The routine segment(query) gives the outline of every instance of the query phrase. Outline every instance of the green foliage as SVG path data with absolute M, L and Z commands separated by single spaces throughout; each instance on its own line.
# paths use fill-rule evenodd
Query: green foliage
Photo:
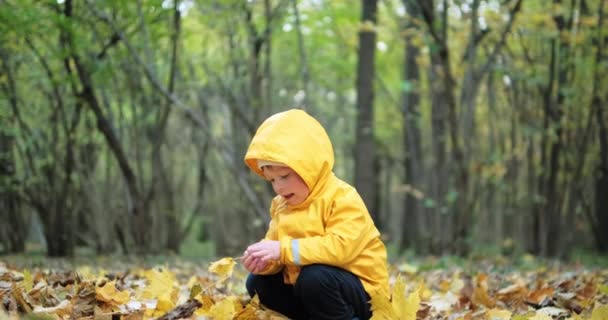
M 238 231 L 247 240 L 255 238 L 258 229 L 245 227 L 261 217 L 250 208 L 249 198 L 234 179 L 244 177 L 241 159 L 252 127 L 270 113 L 296 105 L 305 88 L 310 112 L 319 116 L 333 141 L 337 160 L 335 170 L 342 178 L 352 176 L 352 150 L 355 145 L 357 48 L 361 9 L 357 1 L 298 1 L 300 29 L 296 29 L 296 17 L 290 1 L 269 1 L 273 20 L 268 22 L 263 1 L 199 1 L 182 13 L 172 94 L 183 104 L 170 103 L 158 87 L 169 90 L 174 19 L 170 1 L 154 0 L 132 1 L 108 0 L 85 4 L 74 0 L 73 17 L 65 17 L 61 2 L 11 1 L 0 6 L 0 51 L 3 69 L 0 73 L 0 133 L 13 137 L 16 174 L 23 199 L 37 199 L 52 208 L 56 199 L 62 199 L 62 182 L 70 182 L 63 211 L 73 213 L 86 228 L 82 232 L 87 240 L 105 238 L 116 246 L 116 226 L 129 233 L 131 199 L 125 186 L 123 172 L 86 99 L 76 57 L 89 74 L 95 98 L 118 139 L 141 193 L 146 199 L 158 247 L 162 246 L 169 234 L 180 232 L 192 210 L 219 225 L 224 215 L 244 220 Z M 505 27 L 510 5 L 482 1 L 479 42 L 474 61 L 464 59 L 471 33 L 470 11 L 453 3 L 449 9 L 448 36 L 449 69 L 453 75 L 456 125 L 450 123 L 442 91 L 442 79 L 430 79 L 431 69 L 439 77 L 444 71 L 429 58 L 440 51 L 422 17 L 411 17 L 400 1 L 382 1 L 378 11 L 374 113 L 375 142 L 386 172 L 378 172 L 378 176 L 392 175 L 395 186 L 410 183 L 403 167 L 409 146 L 404 140 L 403 93 L 418 93 L 421 98 L 416 116 L 420 129 L 421 167 L 420 204 L 423 209 L 417 218 L 424 220 L 432 231 L 431 221 L 453 218 L 454 206 L 468 202 L 472 229 L 485 231 L 497 216 L 530 225 L 532 210 L 549 202 L 540 189 L 546 182 L 551 143 L 562 142 L 556 184 L 559 196 L 564 195 L 563 211 L 589 207 L 600 152 L 594 126 L 587 127 L 595 71 L 600 72 L 599 93 L 607 91 L 604 77 L 607 61 L 596 62 L 599 0 L 587 1 L 588 11 L 576 13 L 572 30 L 558 30 L 554 17 L 573 14 L 569 6 L 549 6 L 541 0 L 525 1 L 506 42 L 484 75 L 474 80 L 481 85 L 472 109 L 460 104 L 466 72 L 483 70 Z M 470 190 L 458 190 L 451 128 L 461 143 L 466 142 L 465 158 Z M 421 51 L 417 61 L 421 75 L 418 83 L 403 79 L 405 38 Z M 399 208 L 403 194 L 392 192 L 390 185 L 380 200 L 390 212 L 381 214 L 393 220 L 411 208 Z M 210 255 L 209 245 L 196 242 L 190 233 L 180 248 L 184 256 Z M 501 239 L 493 239 L 487 247 L 475 247 L 476 238 L 470 238 L 474 255 L 502 254 Z M 444 159 L 437 159 L 438 121 L 443 124 Z M 435 181 L 438 160 L 448 164 L 446 181 Z M 474 121 L 473 136 L 465 136 L 461 121 L 469 115 Z M 70 142 L 74 153 L 74 172 L 65 173 Z M 210 126 L 207 130 L 194 124 L 190 114 L 200 115 Z M 167 105 L 170 111 L 164 132 L 157 128 Z M 559 112 L 549 114 L 544 107 L 546 95 Z M 251 186 L 257 200 L 265 197 L 265 187 Z M 8 103 L 11 95 L 16 95 L 18 115 Z M 556 82 L 560 68 L 566 68 L 566 81 Z M 442 26 L 438 13 L 432 29 L 438 33 Z M 505 224 L 505 234 L 517 234 L 516 227 Z M 167 217 L 177 217 L 177 226 L 167 227 Z M 558 53 L 557 66 L 550 66 L 551 53 Z M 10 92 L 8 70 L 14 80 L 15 92 Z M 583 140 L 588 146 L 585 157 L 579 155 Z M 300 51 L 298 32 L 302 35 L 304 53 Z M 310 83 L 305 83 L 303 71 L 307 69 Z M 573 174 L 580 163 L 580 176 Z M 153 147 L 161 140 L 160 152 Z M 559 120 L 547 121 L 559 113 Z M 576 234 L 586 240 L 590 234 Z M 72 134 L 65 129 L 74 124 Z M 198 175 L 205 169 L 205 180 Z
M 574 263 L 583 264 L 581 265 L 604 269 L 608 268 L 608 256 L 591 250 L 585 249 L 575 249 L 568 258 L 570 262 Z

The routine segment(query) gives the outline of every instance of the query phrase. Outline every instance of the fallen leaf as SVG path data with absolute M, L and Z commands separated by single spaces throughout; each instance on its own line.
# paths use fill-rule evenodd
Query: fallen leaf
M 608 305 L 597 305 L 593 310 L 591 317 L 591 320 L 604 320 L 608 319 Z
M 237 311 L 234 298 L 229 296 L 212 306 L 208 314 L 212 319 L 220 320 L 229 319 L 233 319 Z
M 96 300 L 100 301 L 114 305 L 119 305 L 127 303 L 130 299 L 129 292 L 125 291 L 119 291 L 115 286 L 115 280 L 110 282 L 106 282 L 104 286 L 95 288 Z
M 487 319 L 490 320 L 510 320 L 513 313 L 507 310 L 497 309 L 492 309 L 488 311 L 487 315 Z

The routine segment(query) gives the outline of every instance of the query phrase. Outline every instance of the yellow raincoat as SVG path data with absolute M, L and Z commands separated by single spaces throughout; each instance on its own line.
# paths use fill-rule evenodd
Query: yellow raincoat
M 323 264 L 335 266 L 349 271 L 360 278 L 368 294 L 379 293 L 388 295 L 387 255 L 385 246 L 360 196 L 354 188 L 334 175 L 333 171 L 334 159 L 333 148 L 329 138 L 321 124 L 302 110 L 293 109 L 273 115 L 261 124 L 251 142 L 244 161 L 254 172 L 263 177 L 262 173 L 257 164 L 257 159 L 279 162 L 287 165 L 300 175 L 310 190 L 310 194 L 304 202 L 294 206 L 287 204 L 285 199 L 279 195 L 272 200 L 270 211 L 271 221 L 265 239 L 280 241 L 280 261 L 271 264 L 262 274 L 273 274 L 282 270 L 285 282 L 294 285 L 302 266 L 313 264 Z

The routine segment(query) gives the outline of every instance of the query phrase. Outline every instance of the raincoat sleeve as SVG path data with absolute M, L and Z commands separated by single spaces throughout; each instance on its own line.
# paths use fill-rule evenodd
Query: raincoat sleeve
M 273 200 L 270 210 L 271 220 L 269 224 L 269 227 L 263 240 L 274 240 L 274 241 L 278 240 L 278 234 L 276 226 L 275 209 L 274 201 Z M 283 264 L 278 261 L 269 261 L 269 262 L 266 268 L 257 274 L 264 275 L 275 274 L 283 269 Z
M 361 198 L 355 189 L 351 189 L 341 196 L 335 199 L 331 209 L 321 214 L 325 223 L 325 235 L 297 239 L 289 238 L 281 238 L 281 263 L 291 265 L 327 264 L 340 267 L 347 265 L 360 255 L 366 247 L 370 238 L 378 236 L 379 234 Z

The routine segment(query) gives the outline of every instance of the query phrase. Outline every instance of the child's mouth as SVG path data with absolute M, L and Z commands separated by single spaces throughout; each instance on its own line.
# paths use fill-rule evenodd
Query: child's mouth
M 284 196 L 285 199 L 288 200 L 295 195 L 292 193 L 291 194 L 285 195 Z

